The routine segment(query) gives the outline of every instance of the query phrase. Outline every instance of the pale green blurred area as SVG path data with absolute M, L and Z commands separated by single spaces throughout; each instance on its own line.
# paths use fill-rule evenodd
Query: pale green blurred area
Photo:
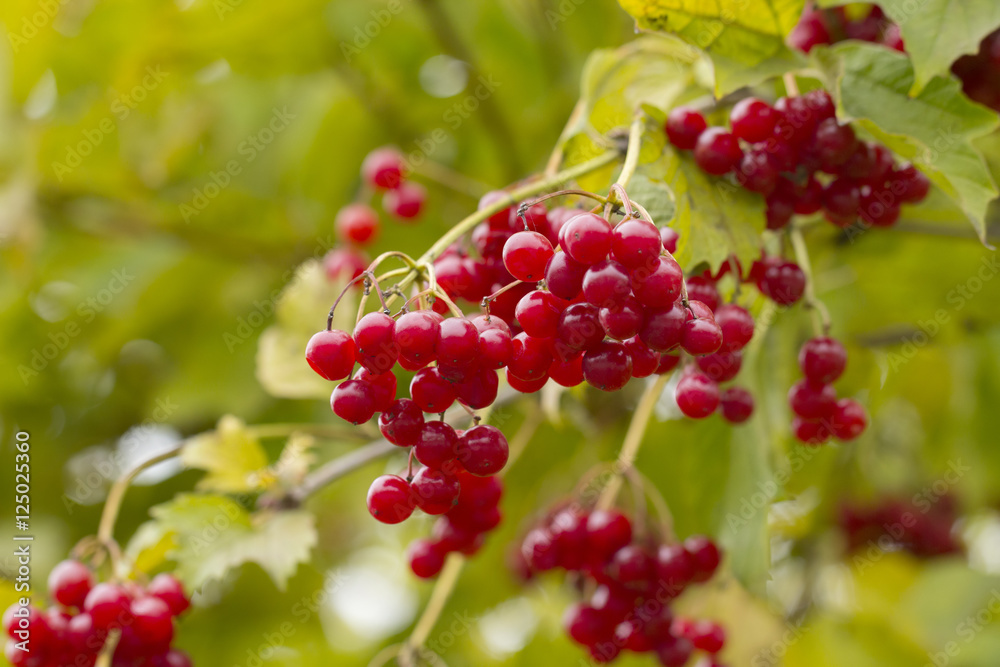
M 17 38 L 0 46 L 0 251 L 4 267 L 0 282 L 0 423 L 6 460 L 13 431 L 32 433 L 36 586 L 77 540 L 96 529 L 100 505 L 65 502 L 78 484 L 63 464 L 88 448 L 111 446 L 135 424 L 153 424 L 166 439 L 210 429 L 222 414 L 234 413 L 249 423 L 332 420 L 325 401 L 273 399 L 255 380 L 256 340 L 272 317 L 273 300 L 299 263 L 333 244 L 332 217 L 359 189 L 358 165 L 371 148 L 391 142 L 495 188 L 541 169 L 576 100 L 580 70 L 590 50 L 627 42 L 633 25 L 615 3 L 602 0 L 474 2 L 311 0 L 77 1 L 58 3 L 4 0 L 0 20 Z M 790 497 L 819 488 L 825 501 L 775 539 L 813 535 L 818 548 L 836 552 L 824 535 L 837 496 L 918 491 L 960 458 L 972 468 L 952 490 L 976 521 L 995 528 L 1000 472 L 996 435 L 1000 421 L 1000 279 L 971 280 L 997 256 L 971 239 L 874 231 L 848 244 L 823 225 L 808 235 L 820 291 L 836 321 L 834 333 L 851 343 L 851 364 L 837 391 L 862 398 L 873 414 L 873 427 L 856 445 L 820 450 L 788 483 Z M 399 460 L 361 469 L 315 499 L 320 545 L 282 593 L 253 565 L 208 592 L 180 629 L 178 642 L 201 665 L 364 665 L 381 647 L 402 640 L 431 588 L 408 575 L 400 553 L 408 541 L 429 531 L 427 519 L 392 528 L 374 524 L 361 503 L 370 480 Z M 540 509 L 565 496 L 596 462 L 614 458 L 640 387 L 610 397 L 581 391 L 568 400 L 563 423 L 545 426 L 507 477 L 506 521 L 468 567 L 430 642 L 451 665 L 577 665 L 584 655 L 564 638 L 558 620 L 573 591 L 547 576 L 539 587 L 522 588 L 506 570 L 505 553 Z M 956 560 L 928 569 L 893 555 L 849 587 L 834 566 L 819 622 L 787 648 L 790 665 L 923 665 L 962 620 L 986 602 L 999 567 L 995 529 L 974 572 Z M 796 447 L 788 441 L 785 388 L 797 379 L 795 352 L 808 333 L 808 315 L 796 309 L 777 318 L 743 380 L 755 388 L 760 408 L 752 425 L 730 430 L 717 421 L 658 423 L 652 428 L 638 463 L 670 503 L 678 535 L 720 530 L 728 484 L 742 475 L 740 448 L 763 446 L 780 470 Z M 762 549 L 756 601 L 732 581 L 691 602 L 698 614 L 729 620 L 734 665 L 781 640 L 781 596 L 794 595 L 799 551 L 776 548 L 771 575 Z M 414 227 L 386 221 L 375 250 L 400 249 L 417 255 L 475 206 L 475 199 L 430 184 L 429 213 Z M 479 82 L 455 83 L 437 57 L 454 51 L 427 5 L 446 13 L 476 69 L 495 89 L 487 104 L 468 111 Z M 159 485 L 130 490 L 117 535 L 125 542 L 153 506 L 194 485 L 199 475 L 187 471 Z M 997 664 L 996 620 L 948 664 Z M 948 318 L 925 344 L 913 334 L 940 309 Z M 240 169 L 225 188 L 214 184 L 232 160 Z M 277 115 L 288 119 L 270 140 L 260 133 Z M 884 645 L 889 658 L 850 663 Z M 324 444 L 319 455 L 330 459 L 350 447 Z M 519 407 L 510 410 L 510 433 L 523 418 Z M 5 503 L 0 519 L 5 538 L 11 518 Z M 650 658 L 630 658 L 619 664 L 650 664 Z M 1 605 L 13 596 L 5 582 Z

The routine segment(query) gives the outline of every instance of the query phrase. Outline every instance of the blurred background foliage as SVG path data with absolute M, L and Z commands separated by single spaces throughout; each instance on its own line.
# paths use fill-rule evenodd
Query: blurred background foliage
M 142 0 L 4 0 L 0 20 L 12 36 L 0 49 L 0 357 L 0 425 L 6 462 L 15 430 L 32 433 L 36 587 L 76 541 L 95 530 L 107 481 L 139 447 L 147 452 L 214 427 L 222 414 L 235 414 L 248 424 L 331 421 L 326 401 L 278 399 L 265 392 L 255 375 L 258 337 L 273 320 L 277 296 L 300 264 L 333 246 L 333 215 L 359 191 L 358 165 L 370 149 L 388 142 L 469 177 L 469 188 L 498 187 L 542 168 L 580 93 L 580 72 L 590 51 L 628 42 L 634 23 L 615 3 L 590 0 L 376 1 Z M 961 649 L 947 664 L 975 666 L 1000 663 L 1000 625 L 993 610 L 969 640 L 963 624 L 1000 598 L 1000 523 L 996 510 L 1000 480 L 1000 323 L 996 255 L 964 227 L 912 224 L 904 230 L 868 233 L 851 242 L 826 225 L 807 233 L 819 291 L 852 355 L 839 392 L 865 399 L 874 426 L 854 444 L 807 451 L 790 442 L 784 392 L 798 376 L 794 355 L 810 330 L 800 308 L 778 314 L 743 373 L 758 398 L 758 417 L 742 428 L 669 419 L 653 425 L 637 463 L 669 501 L 678 534 L 720 534 L 743 568 L 685 603 L 699 614 L 728 621 L 732 641 L 724 657 L 733 665 L 925 665 L 953 642 Z M 369 518 L 361 501 L 370 479 L 398 461 L 375 463 L 332 486 L 310 503 L 318 530 L 318 545 L 281 592 L 260 568 L 245 566 L 202 592 L 177 641 L 202 665 L 365 665 L 378 648 L 403 638 L 431 588 L 411 578 L 399 553 L 429 522 L 383 527 Z M 506 551 L 541 509 L 567 495 L 594 463 L 614 458 L 639 389 L 609 397 L 575 391 L 506 476 L 505 523 L 468 567 L 429 643 L 453 665 L 581 664 L 583 654 L 564 637 L 558 620 L 573 592 L 552 577 L 524 588 L 506 571 Z M 963 472 L 945 490 L 958 499 L 970 554 L 922 563 L 904 553 L 881 553 L 868 564 L 844 558 L 832 522 L 838 499 L 912 495 L 938 483 L 958 464 Z M 430 183 L 429 212 L 416 227 L 386 221 L 374 250 L 401 249 L 417 255 L 475 206 L 477 198 Z M 130 492 L 116 533 L 123 542 L 149 517 L 149 508 L 195 486 L 199 473 L 161 469 Z M 757 530 L 732 529 L 726 518 L 777 474 L 789 473 L 776 492 L 777 510 L 749 512 Z M 527 399 L 502 410 L 511 434 L 537 401 Z M 316 457 L 331 458 L 355 445 L 322 442 Z M 995 137 L 983 141 L 993 166 L 1000 163 Z M 803 596 L 816 606 L 803 620 L 795 611 Z M 0 508 L 1 535 L 12 523 L 7 501 Z M 262 442 L 273 460 L 284 443 L 271 438 Z M 4 608 L 14 597 L 7 580 L 0 587 Z M 13 573 L 13 559 L 4 555 L 3 574 Z

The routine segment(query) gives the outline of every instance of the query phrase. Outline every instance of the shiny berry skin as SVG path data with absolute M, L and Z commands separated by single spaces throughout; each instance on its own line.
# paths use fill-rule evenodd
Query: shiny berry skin
M 402 221 L 406 221 L 418 218 L 424 207 L 426 196 L 426 190 L 421 184 L 405 182 L 397 188 L 386 192 L 382 200 L 383 207 L 389 214 Z
M 563 625 L 566 632 L 572 639 L 583 646 L 590 647 L 604 640 L 608 639 L 613 629 L 598 611 L 588 606 L 579 603 L 567 608 L 563 618 Z
M 504 324 L 504 329 L 494 328 L 483 331 L 479 334 L 480 362 L 483 367 L 497 369 L 505 367 L 509 362 L 513 354 L 513 342 L 509 327 L 498 318 L 491 318 Z
M 410 486 L 417 507 L 429 515 L 442 515 L 457 504 L 460 490 L 459 482 L 455 477 L 439 470 L 424 467 L 417 471 L 410 482 Z
M 669 112 L 665 125 L 665 131 L 671 144 L 680 149 L 689 150 L 694 148 L 700 135 L 707 129 L 707 123 L 703 115 L 697 111 L 684 107 L 676 107 Z
M 672 371 L 680 364 L 680 354 L 675 354 L 659 353 L 660 355 L 659 363 L 655 372 L 657 374 L 664 374 Z
M 775 111 L 769 104 L 753 97 L 743 99 L 736 103 L 730 113 L 730 122 L 733 134 L 738 138 L 751 143 L 764 141 L 770 137 L 778 120 L 779 112 Z
M 546 286 L 551 293 L 565 300 L 575 299 L 582 291 L 583 280 L 588 266 L 572 259 L 566 251 L 554 254 L 548 263 L 545 273 Z
M 584 276 L 583 287 L 584 296 L 588 302 L 600 308 L 606 308 L 614 310 L 622 306 L 631 292 L 630 276 L 624 265 L 614 260 L 609 259 L 600 261 L 589 268 Z
M 395 340 L 395 321 L 389 316 L 381 312 L 373 312 L 365 315 L 356 325 L 353 336 L 357 349 L 357 360 L 372 372 L 376 374 L 390 370 L 395 364 L 399 354 L 399 348 Z
M 725 641 L 725 630 L 719 625 L 710 621 L 696 621 L 691 628 L 691 632 L 687 635 L 696 649 L 713 655 L 719 652 L 724 647 Z
M 424 425 L 424 418 L 422 410 L 413 400 L 404 398 L 394 401 L 387 410 L 383 411 L 379 418 L 379 429 L 383 436 L 390 442 L 398 446 L 407 447 L 414 445 L 418 440 Z
M 584 377 L 588 384 L 604 391 L 615 391 L 624 387 L 632 375 L 632 360 L 625 346 L 621 342 L 608 340 L 600 343 L 584 353 L 582 364 Z
M 788 225 L 794 213 L 794 207 L 795 201 L 789 194 L 778 190 L 767 197 L 765 215 L 767 229 L 774 230 L 782 229 Z
M 521 231 L 516 233 L 507 240 L 503 248 L 503 261 L 506 268 L 515 279 L 527 282 L 537 282 L 544 276 L 547 263 L 552 257 L 554 253 L 550 241 L 542 234 L 532 231 Z
M 429 421 L 425 423 L 417 442 L 414 447 L 414 454 L 418 461 L 430 468 L 452 470 L 448 466 L 452 465 L 458 451 L 459 437 L 454 428 L 442 421 Z
M 360 368 L 353 379 L 362 381 L 368 384 L 371 388 L 373 392 L 374 403 L 376 412 L 382 412 L 388 409 L 395 400 L 397 389 L 397 380 L 395 375 L 391 370 L 378 375 L 374 375 L 365 368 Z
M 806 378 L 816 383 L 827 384 L 836 381 L 842 374 L 847 364 L 847 352 L 842 343 L 831 337 L 817 337 L 806 342 L 799 351 L 798 361 L 801 369 Z
M 828 118 L 820 123 L 817 128 L 813 140 L 813 148 L 824 170 L 834 171 L 836 167 L 845 163 L 857 149 L 857 141 L 853 129 L 848 125 L 840 125 L 835 118 Z
M 683 277 L 683 273 L 676 261 L 670 256 L 660 256 L 652 267 L 643 266 L 633 270 L 631 276 L 631 284 L 633 293 L 640 303 L 649 308 L 668 308 L 679 298 Z
M 669 227 L 660 227 L 660 235 L 661 243 L 665 251 L 671 254 L 676 253 L 679 235 L 676 231 Z
M 133 627 L 138 638 L 142 641 L 143 645 L 151 649 L 166 650 L 173 638 L 174 632 L 171 612 L 167 604 L 158 598 L 147 596 L 138 598 L 132 602 L 130 610 L 133 621 Z
M 318 332 L 312 336 L 307 344 L 305 353 L 306 359 L 311 368 L 323 378 L 333 381 L 344 379 L 350 375 L 356 359 L 356 348 L 355 341 L 345 332 L 336 330 Z
M 510 202 L 510 195 L 506 191 L 500 190 L 496 190 L 487 193 L 481 197 L 476 210 L 482 210 L 492 207 L 505 201 Z M 511 205 L 501 209 L 486 219 L 492 229 L 505 229 L 509 227 L 512 210 L 512 203 Z
M 172 616 L 178 616 L 190 607 L 190 601 L 184 592 L 182 584 L 172 575 L 168 573 L 160 573 L 146 586 L 146 594 L 158 598 L 168 605 Z
M 484 409 L 493 403 L 497 398 L 499 386 L 499 379 L 496 369 L 481 367 L 455 386 L 456 398 L 465 405 L 473 409 Z
M 81 608 L 86 597 L 93 585 L 93 576 L 89 568 L 81 562 L 74 560 L 65 560 L 56 565 L 52 570 L 48 578 L 48 592 L 50 597 L 63 606 Z
M 107 630 L 117 626 L 128 620 L 128 611 L 130 603 L 129 596 L 123 588 L 115 584 L 107 583 L 98 583 L 89 592 L 84 603 L 83 610 L 91 615 L 94 627 L 100 630 Z
M 890 177 L 893 184 L 893 192 L 902 192 L 899 196 L 901 201 L 905 203 L 918 203 L 924 200 L 929 192 L 930 182 L 926 175 L 911 165 L 906 165 L 900 169 L 894 170 Z
M 542 290 L 535 290 L 522 297 L 515 310 L 515 315 L 519 324 L 528 335 L 538 338 L 550 338 L 556 335 L 557 327 L 566 305 L 564 301 L 550 292 Z
M 644 309 L 642 305 L 635 297 L 630 295 L 624 301 L 620 308 L 616 310 L 601 308 L 599 315 L 599 322 L 608 336 L 617 340 L 624 340 L 634 337 L 640 330 L 644 320 Z
M 415 507 L 415 498 L 409 483 L 398 475 L 382 475 L 372 482 L 367 495 L 367 506 L 370 513 L 374 518 L 383 523 L 390 524 L 400 523 L 410 517 Z
M 789 405 L 794 413 L 802 418 L 815 420 L 828 419 L 832 416 L 836 401 L 836 393 L 832 385 L 816 383 L 803 378 L 789 389 L 788 396 Z
M 379 230 L 379 222 L 377 213 L 368 204 L 354 203 L 341 208 L 335 219 L 335 227 L 339 236 L 345 241 L 361 245 L 365 245 L 375 240 Z
M 876 189 L 864 184 L 859 190 L 859 203 L 858 214 L 867 224 L 878 227 L 889 227 L 896 223 L 901 214 L 901 208 L 895 197 L 887 189 L 881 188 Z
M 547 373 L 549 378 L 561 386 L 566 387 L 576 387 L 584 382 L 582 367 L 582 353 L 579 353 L 574 356 L 565 358 L 556 357 L 550 365 Z
M 687 664 L 693 651 L 693 646 L 688 638 L 682 637 L 670 637 L 658 645 L 656 652 L 660 662 L 663 667 L 682 667 Z
M 734 351 L 743 349 L 753 336 L 755 325 L 754 320 L 747 310 L 735 304 L 724 304 L 715 310 L 714 318 L 722 330 L 723 336 L 723 344 L 722 349 Z
M 440 331 L 440 317 L 431 311 L 420 310 L 405 313 L 396 321 L 394 337 L 399 349 L 399 355 L 415 363 L 425 365 L 436 358 L 436 348 Z
M 531 569 L 538 572 L 550 570 L 558 566 L 560 562 L 560 553 L 559 546 L 551 533 L 543 527 L 536 527 L 527 533 L 521 543 L 520 552 Z
M 851 440 L 861 435 L 867 426 L 868 417 L 864 407 L 856 401 L 844 398 L 837 401 L 830 422 L 830 430 L 835 438 L 845 441 Z
M 594 304 L 582 302 L 574 304 L 563 310 L 559 318 L 556 333 L 556 340 L 554 348 L 556 359 L 562 359 L 572 357 L 577 352 L 593 348 L 604 340 L 605 334 L 599 315 L 600 311 Z
M 658 352 L 668 352 L 679 345 L 681 341 L 682 332 L 686 319 L 687 314 L 679 302 L 675 302 L 670 308 L 663 310 L 647 311 L 643 325 L 639 333 L 640 339 L 651 349 Z
M 606 258 L 611 249 L 612 241 L 612 228 L 609 222 L 596 214 L 588 213 L 581 213 L 568 221 L 563 228 L 562 233 L 563 249 L 576 261 L 589 266 Z
M 46 618 L 38 608 L 30 605 L 24 608 L 16 602 L 11 604 L 3 614 L 3 628 L 8 637 L 21 641 L 24 637 L 18 637 L 18 633 L 26 632 L 32 640 L 41 643 L 47 639 L 50 632 Z M 15 616 L 15 613 L 23 614 L 26 608 L 26 616 Z
M 655 373 L 659 365 L 660 358 L 660 354 L 652 350 L 636 336 L 623 342 L 624 345 L 632 361 L 632 371 L 631 376 L 635 378 L 640 378 L 647 377 Z
M 825 443 L 832 435 L 830 428 L 826 422 L 819 420 L 808 420 L 801 417 L 795 417 L 792 421 L 791 427 L 794 435 L 798 440 L 805 444 L 812 445 L 819 445 Z
M 720 396 L 720 410 L 723 417 L 726 421 L 736 424 L 744 422 L 752 415 L 755 405 L 753 397 L 751 393 L 743 387 L 734 386 L 723 390 Z
M 795 186 L 795 193 L 796 197 L 794 207 L 794 213 L 801 215 L 811 215 L 821 210 L 822 204 L 823 186 L 813 177 L 811 176 L 804 186 Z
M 702 170 L 711 175 L 720 176 L 733 170 L 739 163 L 743 155 L 736 137 L 721 127 L 713 127 L 706 130 L 699 136 L 694 151 L 694 160 Z
M 824 188 L 822 196 L 823 208 L 830 214 L 839 219 L 852 220 L 857 216 L 860 203 L 860 193 L 855 183 L 849 180 L 839 178 L 834 180 Z
M 438 543 L 425 539 L 417 539 L 410 544 L 407 550 L 407 558 L 412 572 L 418 577 L 424 579 L 429 579 L 438 575 L 444 566 L 447 554 Z
M 554 359 L 549 340 L 532 337 L 523 332 L 513 338 L 513 354 L 507 368 L 509 374 L 525 381 L 532 381 L 544 378 L 547 370 Z
M 362 162 L 361 171 L 362 176 L 369 185 L 382 189 L 392 189 L 400 186 L 404 166 L 402 154 L 396 149 L 392 147 L 384 147 L 371 151 Z
M 651 262 L 660 255 L 663 248 L 660 236 L 660 231 L 653 224 L 646 220 L 633 218 L 621 221 L 613 230 L 611 252 L 614 259 L 627 268 L 631 269 Z
M 692 356 L 696 356 L 712 354 L 720 349 L 723 339 L 722 330 L 714 319 L 704 318 L 696 318 L 688 321 L 683 325 L 681 333 L 681 347 Z
M 696 358 L 698 368 L 716 382 L 725 382 L 733 379 L 740 371 L 742 360 L 742 355 L 740 351 L 720 350 L 714 353 Z
M 376 411 L 376 390 L 368 383 L 361 380 L 353 379 L 344 381 L 335 388 L 331 395 L 331 409 L 339 417 L 353 424 L 359 424 L 369 421 Z
M 458 458 L 464 469 L 473 475 L 484 476 L 493 475 L 501 471 L 506 464 L 509 454 L 508 442 L 502 432 L 494 426 L 481 424 L 468 429 L 459 437 L 457 446 Z
M 774 192 L 778 184 L 780 176 L 779 169 L 772 162 L 766 153 L 760 150 L 751 150 L 744 154 L 736 169 L 736 179 L 745 189 L 767 196 Z
M 422 411 L 430 413 L 441 413 L 448 409 L 453 403 L 456 397 L 452 384 L 443 378 L 437 368 L 425 368 L 418 371 L 411 381 L 409 389 L 411 398 Z
M 697 582 L 704 582 L 711 578 L 720 564 L 721 555 L 715 543 L 703 536 L 692 536 L 684 541 L 684 548 L 691 557 L 694 568 L 693 580 Z
M 632 538 L 632 527 L 628 517 L 615 510 L 595 510 L 587 516 L 586 527 L 587 545 L 596 563 L 603 564 L 617 551 L 631 542 Z
M 792 262 L 783 262 L 777 265 L 767 268 L 759 281 L 758 286 L 763 294 L 780 305 L 791 305 L 801 299 L 805 289 L 805 276 L 800 267 Z
M 446 319 L 440 324 L 439 335 L 436 348 L 436 353 L 439 363 L 459 367 L 465 366 L 475 361 L 479 353 L 479 334 L 472 322 L 464 317 L 452 317 Z
M 720 400 L 718 385 L 705 374 L 698 372 L 691 372 L 682 377 L 676 387 L 676 401 L 682 413 L 691 418 L 700 419 L 711 415 L 718 407 Z

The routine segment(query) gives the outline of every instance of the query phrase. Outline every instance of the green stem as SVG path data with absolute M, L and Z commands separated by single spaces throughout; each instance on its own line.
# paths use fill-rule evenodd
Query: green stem
M 831 326 L 830 315 L 825 305 L 816 296 L 814 286 L 814 278 L 807 248 L 800 229 L 793 226 L 789 232 L 789 238 L 792 244 L 798 265 L 805 275 L 806 283 L 803 301 L 806 307 L 810 309 L 812 316 L 813 326 L 817 336 L 828 335 Z
M 628 183 L 635 172 L 637 167 L 641 148 L 641 139 L 645 123 L 644 113 L 641 109 L 637 109 L 630 127 L 627 150 L 622 170 L 616 182 L 621 188 L 627 187 Z

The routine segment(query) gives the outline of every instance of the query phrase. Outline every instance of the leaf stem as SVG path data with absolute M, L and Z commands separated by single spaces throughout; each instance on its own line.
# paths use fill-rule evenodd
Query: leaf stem
M 829 335 L 831 324 L 829 312 L 825 305 L 816 297 L 814 285 L 814 278 L 807 247 L 801 232 L 798 228 L 793 226 L 789 231 L 789 237 L 795 253 L 796 260 L 806 279 L 804 298 L 804 305 L 811 310 L 814 330 L 817 336 Z
M 146 469 L 156 464 L 178 456 L 182 452 L 184 441 L 182 443 L 171 449 L 140 463 L 117 479 L 110 489 L 102 511 L 97 534 L 97 539 L 103 544 L 110 544 L 113 540 L 113 534 L 115 525 L 125 494 L 134 478 Z
M 622 187 L 627 187 L 628 183 L 635 172 L 637 167 L 641 148 L 641 142 L 642 134 L 645 124 L 645 115 L 641 108 L 635 110 L 634 117 L 629 130 L 628 143 L 624 162 L 621 173 L 615 183 Z

